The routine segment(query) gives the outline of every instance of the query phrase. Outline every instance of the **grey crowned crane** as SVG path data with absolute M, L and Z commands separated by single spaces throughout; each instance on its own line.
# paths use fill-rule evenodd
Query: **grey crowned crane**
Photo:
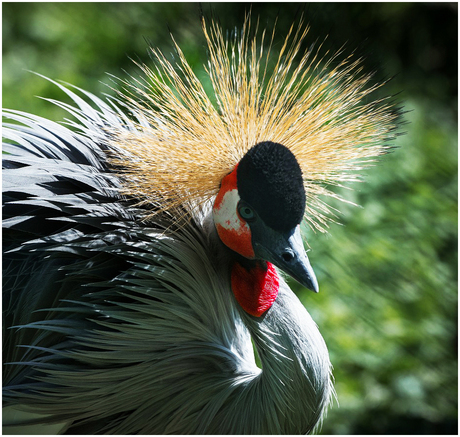
M 226 40 L 217 24 L 202 25 L 210 56 L 206 69 L 213 92 L 205 90 L 176 44 L 178 63 L 173 64 L 158 50 L 152 49 L 155 69 L 140 64 L 144 78 L 123 81 L 118 96 L 104 101 L 87 92 L 58 84 L 73 103 L 53 101 L 75 117 L 67 126 L 27 113 L 5 109 L 4 116 L 14 122 L 4 124 L 3 173 L 3 379 L 4 431 L 86 434 L 103 433 L 134 434 L 291 434 L 312 432 L 321 421 L 334 394 L 328 350 L 314 321 L 284 280 L 280 270 L 317 293 L 318 284 L 303 245 L 299 227 L 304 219 L 314 229 L 325 231 L 331 211 L 324 199 L 340 197 L 328 188 L 358 179 L 356 171 L 386 151 L 396 121 L 390 103 L 362 101 L 375 89 L 359 71 L 359 61 L 323 62 L 314 50 L 300 51 L 308 29 L 301 23 L 292 27 L 277 56 L 251 33 L 249 18 L 238 36 Z M 260 359 L 260 367 L 255 364 L 254 348 Z

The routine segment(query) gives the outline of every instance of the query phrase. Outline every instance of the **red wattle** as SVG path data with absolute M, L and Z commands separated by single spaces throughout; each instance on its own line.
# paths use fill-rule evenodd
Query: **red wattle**
M 271 307 L 277 296 L 279 289 L 279 278 L 274 265 L 268 262 L 263 262 L 257 263 L 255 267 L 247 269 L 237 262 L 232 267 L 231 278 L 231 283 L 233 292 L 237 300 L 243 309 L 248 313 L 254 316 L 259 317 Z

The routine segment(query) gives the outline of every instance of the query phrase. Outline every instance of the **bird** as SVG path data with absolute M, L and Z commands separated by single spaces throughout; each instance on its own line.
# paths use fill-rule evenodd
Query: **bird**
M 276 30 L 260 30 L 248 16 L 239 30 L 227 35 L 215 21 L 202 19 L 202 32 L 208 48 L 207 83 L 196 75 L 173 37 L 175 55 L 172 61 L 157 48 L 150 48 L 153 66 L 137 63 L 141 75 L 116 80 L 115 95 L 102 99 L 82 89 L 46 78 L 62 90 L 68 101 L 49 100 L 74 117 L 62 124 L 19 110 L 4 110 L 3 181 L 3 431 L 9 433 L 41 430 L 48 434 L 306 434 L 318 430 L 335 396 L 331 363 L 325 341 L 308 311 L 288 285 L 287 276 L 316 293 L 320 289 L 303 240 L 306 230 L 325 232 L 338 216 L 330 200 L 345 200 L 334 189 L 361 179 L 360 171 L 388 152 L 397 124 L 394 108 L 387 99 L 372 99 L 371 93 L 384 84 L 371 84 L 372 74 L 362 74 L 362 59 L 319 56 L 319 49 L 305 44 L 309 29 L 302 19 L 292 25 L 277 53 L 273 50 Z

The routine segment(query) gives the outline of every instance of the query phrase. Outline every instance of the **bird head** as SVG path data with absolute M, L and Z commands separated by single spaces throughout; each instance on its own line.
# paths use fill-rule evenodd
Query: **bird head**
M 243 157 L 231 173 L 224 177 L 213 207 L 213 218 L 218 235 L 225 245 L 246 259 L 251 260 L 268 262 L 260 272 L 260 263 L 246 263 L 248 274 L 257 275 L 257 265 L 260 273 L 275 275 L 270 264 L 274 264 L 306 287 L 316 292 L 318 291 L 318 283 L 305 251 L 300 233 L 300 224 L 305 213 L 306 197 L 301 169 L 293 153 L 281 144 L 268 141 L 256 144 Z M 270 283 L 270 294 L 272 299 L 276 298 L 276 284 Z
M 301 169 L 293 153 L 283 145 L 268 141 L 259 143 L 247 152 L 231 173 L 224 178 L 213 206 L 213 218 L 219 237 L 225 245 L 247 259 L 269 261 L 287 273 L 303 285 L 315 292 L 319 291 L 317 281 L 305 251 L 300 233 L 300 226 L 305 210 L 306 198 Z

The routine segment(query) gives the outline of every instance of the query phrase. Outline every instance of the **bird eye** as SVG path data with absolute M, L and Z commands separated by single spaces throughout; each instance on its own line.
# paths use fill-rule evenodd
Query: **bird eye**
M 240 202 L 238 206 L 238 211 L 241 217 L 245 220 L 249 222 L 255 220 L 256 216 L 252 208 L 245 204 L 241 202 Z

